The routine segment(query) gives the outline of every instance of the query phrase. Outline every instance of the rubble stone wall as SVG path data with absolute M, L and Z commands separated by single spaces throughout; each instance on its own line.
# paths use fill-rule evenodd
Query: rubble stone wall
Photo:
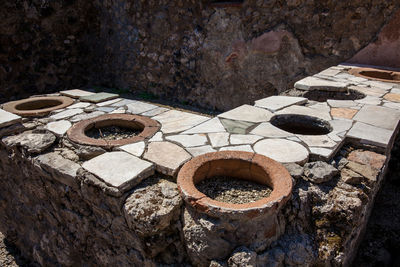
M 96 38 L 93 30 L 96 25 L 96 11 L 88 1 L 62 0 L 17 0 L 3 0 L 0 9 L 0 79 L 1 83 L 0 102 L 8 101 L 46 92 L 58 91 L 67 88 L 86 85 L 89 80 L 89 69 L 93 63 L 91 47 Z
M 398 1 L 329 1 L 275 1 L 246 0 L 240 5 L 227 5 L 220 7 L 210 5 L 210 1 L 172 1 L 104 0 L 88 1 L 58 0 L 11 1 L 7 0 L 0 9 L 2 20 L 0 24 L 0 78 L 3 82 L 0 99 L 9 99 L 46 91 L 55 91 L 75 86 L 90 85 L 103 86 L 134 91 L 143 91 L 167 98 L 210 108 L 224 110 L 284 91 L 292 86 L 293 82 L 350 58 L 374 39 L 399 6 Z
M 162 264 L 194 264 L 198 266 L 264 266 L 270 264 L 274 266 L 312 266 L 317 265 L 346 266 L 355 254 L 358 241 L 366 224 L 376 194 L 385 173 L 388 158 L 376 153 L 348 147 L 342 149 L 329 168 L 321 170 L 322 175 L 330 175 L 330 180 L 321 183 L 307 174 L 314 163 L 302 167 L 296 164 L 286 165 L 296 182 L 292 197 L 279 215 L 281 223 L 286 225 L 285 233 L 276 241 L 266 247 L 256 248 L 258 244 L 251 244 L 247 247 L 232 247 L 224 238 L 223 225 L 220 220 L 195 211 L 184 203 L 179 194 L 175 182 L 170 178 L 156 174 L 122 195 L 113 195 L 113 189 L 72 161 L 62 157 L 67 152 L 55 148 L 54 144 L 39 155 L 35 152 L 26 150 L 23 146 L 3 145 L 0 150 L 0 231 L 21 249 L 23 255 L 43 266 L 52 265 L 72 266 L 96 263 L 101 266 L 156 266 Z M 76 176 L 70 174 L 78 167 Z

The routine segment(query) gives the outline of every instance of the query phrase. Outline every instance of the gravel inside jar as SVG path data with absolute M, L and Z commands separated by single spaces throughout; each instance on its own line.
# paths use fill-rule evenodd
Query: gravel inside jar
M 213 199 L 217 201 L 230 203 L 237 204 L 241 204 L 254 202 L 266 197 L 270 196 L 272 189 L 266 185 L 261 184 L 254 182 L 230 177 L 222 176 L 216 176 L 204 180 L 197 184 L 196 183 L 196 188 L 201 192 Z
M 142 131 L 138 129 L 127 128 L 118 126 L 106 126 L 108 127 L 96 128 L 92 128 L 86 132 L 86 135 L 91 138 L 97 139 L 112 140 L 119 140 L 128 138 L 136 136 Z

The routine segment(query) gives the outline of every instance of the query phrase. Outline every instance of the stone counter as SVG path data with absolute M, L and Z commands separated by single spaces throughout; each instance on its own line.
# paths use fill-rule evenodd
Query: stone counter
M 255 106 L 245 105 L 222 114 L 214 118 L 111 95 L 71 90 L 59 92 L 75 99 L 72 105 L 39 118 L 22 118 L 6 112 L 1 113 L 0 186 L 0 231 L 19 247 L 24 255 L 43 266 L 60 264 L 64 266 L 97 264 L 103 266 L 156 266 L 166 264 L 208 266 L 274 265 L 278 266 L 349 265 L 356 251 L 376 195 L 383 180 L 394 138 L 397 134 L 399 113 L 397 103 L 392 97 L 399 90 L 398 85 L 357 79 L 351 75 L 346 76 L 346 67 L 338 66 L 312 79 L 311 85 L 323 86 L 329 81 L 362 88 L 366 94 L 382 92 L 381 96 L 367 97 L 362 100 L 315 102 L 301 96 L 289 97 L 280 96 L 257 101 Z M 197 213 L 183 202 L 174 179 L 181 166 L 193 157 L 217 150 L 242 150 L 267 155 L 283 163 L 292 175 L 295 186 L 291 198 L 282 210 L 279 221 L 286 226 L 284 234 L 270 245 L 249 244 L 245 247 L 224 241 L 224 227 L 217 218 Z M 160 130 L 142 141 L 112 148 L 77 144 L 68 139 L 67 132 L 77 122 L 109 113 L 116 114 L 136 114 L 152 118 L 160 124 Z M 315 138 L 305 135 L 291 134 L 275 127 L 269 122 L 274 115 L 300 114 L 314 116 L 329 122 L 333 129 L 331 133 Z M 333 111 L 348 108 L 356 111 L 351 118 L 343 118 Z M 311 84 L 307 80 L 298 83 L 298 90 L 306 90 Z M 357 125 L 371 127 L 385 136 L 364 129 L 357 132 Z M 279 144 L 292 145 L 294 149 L 273 149 L 274 144 L 279 148 Z

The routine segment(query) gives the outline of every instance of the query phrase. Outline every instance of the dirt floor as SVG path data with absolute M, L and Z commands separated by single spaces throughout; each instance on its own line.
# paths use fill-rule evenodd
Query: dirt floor
M 400 136 L 399 136 L 392 151 L 392 157 L 389 166 L 389 171 L 386 177 L 386 181 L 378 194 L 372 214 L 367 228 L 365 237 L 361 245 L 357 256 L 352 266 L 357 266 L 370 267 L 374 266 L 385 267 L 400 267 Z M 21 256 L 19 250 L 4 238 L 3 234 L 0 233 L 0 266 L 38 266 L 34 264 L 31 264 Z

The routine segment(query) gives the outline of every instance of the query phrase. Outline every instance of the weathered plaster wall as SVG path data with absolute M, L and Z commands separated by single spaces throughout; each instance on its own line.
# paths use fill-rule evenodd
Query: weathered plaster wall
M 1 102 L 34 94 L 81 86 L 105 86 L 136 91 L 146 91 L 163 97 L 213 109 L 224 110 L 289 89 L 294 81 L 351 58 L 360 49 L 370 43 L 400 5 L 397 0 L 383 1 L 368 0 L 342 1 L 307 1 L 303 0 L 281 1 L 246 0 L 242 5 L 218 7 L 210 6 L 208 1 L 101 0 L 91 1 L 57 0 L 12 1 L 6 0 L 0 8 L 0 58 Z
M 354 57 L 349 60 L 350 63 L 356 63 L 370 65 L 383 66 L 396 68 L 400 68 L 400 11 L 398 11 L 391 20 L 382 30 L 375 41 L 371 43 L 357 53 Z
M 61 89 L 88 84 L 88 69 L 92 63 L 91 52 L 91 44 L 95 39 L 91 33 L 96 19 L 96 11 L 91 6 L 90 1 L 60 0 L 2 0 L 0 9 L 0 102 L 46 92 L 57 91 Z
M 140 90 L 149 91 L 160 96 L 197 104 L 210 108 L 226 109 L 286 90 L 299 78 L 314 73 L 352 57 L 357 51 L 371 42 L 399 5 L 397 1 L 327 1 L 264 1 L 248 0 L 238 7 L 212 7 L 205 1 L 140 1 L 126 0 L 106 1 L 99 0 L 98 4 L 102 12 L 100 40 L 105 43 L 105 56 L 101 58 L 104 70 L 99 76 L 98 81 L 107 86 L 128 88 L 134 91 Z

